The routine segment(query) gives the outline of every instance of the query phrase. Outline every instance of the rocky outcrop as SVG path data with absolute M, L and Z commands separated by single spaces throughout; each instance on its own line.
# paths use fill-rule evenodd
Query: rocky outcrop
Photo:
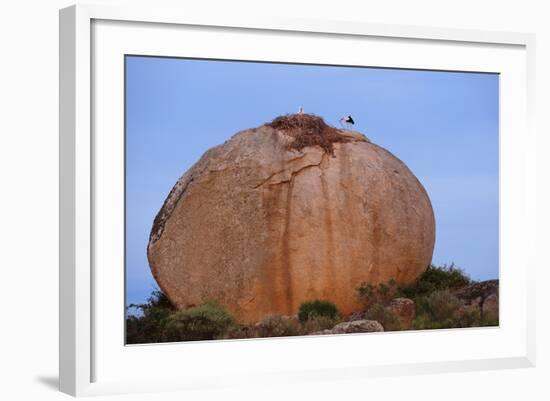
M 199 161 L 178 180 L 155 219 L 148 244 L 148 257 L 152 272 L 162 290 L 178 308 L 185 308 L 211 300 L 219 301 L 240 321 L 256 321 L 269 314 L 295 314 L 300 304 L 308 300 L 323 299 L 333 301 L 344 315 L 360 309 L 355 288 L 361 283 L 382 283 L 393 279 L 400 284 L 411 283 L 425 270 L 431 260 L 435 237 L 435 222 L 428 194 L 406 165 L 385 149 L 369 142 L 362 134 L 328 127 L 320 118 L 306 116 L 290 116 L 261 127 L 240 132 L 223 144 L 207 151 Z
M 453 294 L 466 306 L 479 308 L 482 318 L 489 320 L 498 320 L 499 310 L 499 280 L 488 280 L 486 281 L 478 282 L 458 290 Z
M 394 298 L 386 308 L 391 312 L 398 318 L 400 326 L 402 330 L 409 329 L 412 325 L 415 318 L 415 303 L 413 300 L 406 298 Z
M 360 311 L 357 311 L 352 313 L 348 315 L 346 320 L 350 322 L 352 321 L 363 320 L 366 318 L 366 311 L 364 310 Z
M 481 316 L 486 319 L 490 321 L 498 321 L 499 317 L 499 300 L 498 295 L 494 294 L 490 294 L 492 295 L 487 296 L 483 302 L 481 306 Z
M 372 320 L 356 320 L 349 322 L 345 322 L 338 324 L 331 329 L 327 329 L 320 331 L 312 333 L 312 335 L 331 334 L 339 334 L 360 333 L 379 332 L 383 332 L 384 330 L 383 326 L 379 322 Z

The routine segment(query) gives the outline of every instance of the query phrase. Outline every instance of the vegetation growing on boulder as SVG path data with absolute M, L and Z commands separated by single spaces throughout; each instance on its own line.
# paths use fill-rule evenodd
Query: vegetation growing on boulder
M 266 125 L 283 132 L 285 134 L 294 138 L 293 142 L 289 144 L 289 148 L 299 150 L 309 146 L 319 145 L 327 154 L 334 155 L 333 143 L 341 142 L 349 142 L 350 138 L 341 134 L 340 130 L 327 124 L 321 117 L 311 114 L 291 114 L 278 117 Z

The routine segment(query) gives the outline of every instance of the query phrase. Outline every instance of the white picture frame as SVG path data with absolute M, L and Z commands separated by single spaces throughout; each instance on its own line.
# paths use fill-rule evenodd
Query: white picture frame
M 534 312 L 534 252 L 528 252 L 535 242 L 535 135 L 532 125 L 534 74 L 534 35 L 521 33 L 491 32 L 406 26 L 381 25 L 347 21 L 296 20 L 291 18 L 245 18 L 187 15 L 184 11 L 149 8 L 114 8 L 106 6 L 79 5 L 60 10 L 60 390 L 74 396 L 142 391 L 159 391 L 257 383 L 283 383 L 298 380 L 317 380 L 410 374 L 535 366 Z M 372 49 L 382 66 L 412 68 L 469 70 L 467 65 L 453 64 L 452 53 L 472 52 L 471 71 L 477 62 L 484 71 L 501 73 L 506 78 L 501 95 L 501 124 L 501 200 L 506 199 L 501 208 L 501 243 L 501 276 L 501 309 L 504 316 L 498 329 L 444 330 L 427 333 L 356 335 L 267 340 L 225 341 L 196 344 L 155 345 L 128 349 L 121 341 L 110 339 L 109 326 L 119 333 L 118 319 L 123 319 L 123 309 L 115 307 L 112 316 L 105 306 L 123 292 L 119 271 L 108 286 L 106 274 L 97 263 L 106 256 L 115 258 L 121 251 L 97 252 L 97 241 L 109 241 L 116 247 L 120 238 L 115 235 L 112 242 L 105 229 L 106 216 L 101 205 L 104 200 L 96 196 L 106 181 L 99 179 L 108 162 L 115 168 L 121 155 L 117 143 L 94 139 L 94 130 L 112 131 L 115 142 L 121 126 L 101 110 L 120 112 L 120 92 L 110 93 L 98 103 L 104 92 L 93 84 L 105 79 L 119 92 L 120 56 L 130 48 L 149 54 L 170 55 L 176 50 L 160 39 L 167 35 L 184 34 L 187 26 L 219 40 L 221 34 L 237 33 L 243 37 L 260 33 L 275 44 L 293 35 L 304 40 L 329 42 L 333 38 L 351 41 L 385 41 L 384 47 L 404 40 L 404 53 L 409 47 L 426 52 L 426 57 L 406 66 L 388 51 Z M 176 355 L 186 355 L 187 360 L 217 356 L 235 360 L 232 366 L 220 363 L 217 372 L 205 373 L 211 367 L 188 366 L 184 377 L 162 373 L 147 378 L 137 377 L 130 367 L 143 358 L 149 362 Z M 420 360 L 413 353 L 391 358 L 371 352 L 372 361 L 341 357 L 342 347 L 380 348 L 390 343 L 398 349 L 413 340 L 416 347 L 438 343 L 440 337 L 455 343 L 456 349 Z M 219 58 L 251 57 L 244 46 L 242 55 L 228 45 L 224 52 L 212 46 Z M 495 345 L 490 349 L 465 352 L 477 341 Z M 283 351 L 302 359 L 288 360 L 289 369 L 277 357 Z M 436 62 L 428 56 L 435 46 L 447 59 Z M 283 62 L 295 57 L 311 57 L 308 61 L 315 61 L 315 54 L 294 57 L 291 52 L 280 57 Z M 342 57 L 341 62 L 363 65 L 363 61 Z M 106 184 L 116 189 L 121 183 L 114 178 Z M 522 272 L 505 267 L 518 261 Z M 325 353 L 322 361 L 315 357 L 321 348 Z M 270 359 L 271 366 L 264 366 L 259 358 Z M 117 222 L 118 209 L 111 216 Z M 179 49 L 182 56 L 190 49 Z M 307 356 L 311 363 L 300 363 Z

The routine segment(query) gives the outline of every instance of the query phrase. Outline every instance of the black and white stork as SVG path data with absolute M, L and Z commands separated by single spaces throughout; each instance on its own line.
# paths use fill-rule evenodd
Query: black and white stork
M 347 115 L 346 117 L 342 117 L 340 120 L 340 123 L 347 128 L 351 128 L 354 124 L 355 123 L 351 115 Z

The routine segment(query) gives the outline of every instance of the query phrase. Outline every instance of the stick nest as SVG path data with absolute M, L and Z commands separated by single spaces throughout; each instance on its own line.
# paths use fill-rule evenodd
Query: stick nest
M 340 130 L 327 124 L 321 117 L 311 114 L 291 114 L 278 117 L 266 125 L 282 132 L 286 135 L 295 139 L 288 145 L 289 149 L 301 150 L 306 147 L 311 146 L 320 146 L 327 154 L 334 155 L 333 143 L 340 143 L 349 142 L 350 138 L 341 134 Z

